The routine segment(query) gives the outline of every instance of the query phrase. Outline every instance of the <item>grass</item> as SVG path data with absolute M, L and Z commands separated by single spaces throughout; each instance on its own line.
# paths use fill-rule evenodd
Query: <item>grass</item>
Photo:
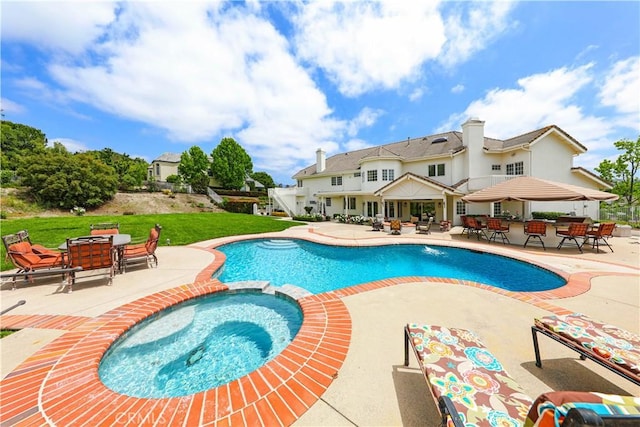
M 153 225 L 157 223 L 163 226 L 159 246 L 166 246 L 168 238 L 171 245 L 185 245 L 200 241 L 227 236 L 281 231 L 302 223 L 290 221 L 282 221 L 276 217 L 229 213 L 194 213 L 109 216 L 87 216 L 27 218 L 2 220 L 0 224 L 2 235 L 11 234 L 24 229 L 28 230 L 32 242 L 51 248 L 56 248 L 68 238 L 89 235 L 90 224 L 105 222 L 119 222 L 121 233 L 131 234 L 133 243 L 145 241 Z M 3 244 L 0 249 L 1 263 L 1 272 L 15 268 L 6 256 L 6 250 Z

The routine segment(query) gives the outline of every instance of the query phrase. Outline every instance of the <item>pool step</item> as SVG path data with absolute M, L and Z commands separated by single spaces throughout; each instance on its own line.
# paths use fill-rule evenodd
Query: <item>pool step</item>
M 273 239 L 271 240 L 266 240 L 259 243 L 258 245 L 263 248 L 270 249 L 277 249 L 281 250 L 292 249 L 298 248 L 298 244 L 295 241 L 283 239 Z

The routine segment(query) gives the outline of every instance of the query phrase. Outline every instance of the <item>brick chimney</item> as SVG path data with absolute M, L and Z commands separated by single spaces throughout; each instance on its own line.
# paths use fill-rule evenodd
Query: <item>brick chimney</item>
M 326 167 L 326 153 L 320 148 L 318 148 L 316 152 L 316 173 L 320 173 L 324 171 Z

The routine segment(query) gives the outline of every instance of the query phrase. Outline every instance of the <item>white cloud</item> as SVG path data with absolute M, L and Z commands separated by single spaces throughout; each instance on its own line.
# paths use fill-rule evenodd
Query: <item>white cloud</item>
M 451 92 L 455 94 L 461 93 L 465 90 L 465 86 L 461 84 L 457 84 L 457 85 L 451 88 Z
M 80 102 L 114 115 L 162 129 L 174 140 L 189 143 L 209 142 L 211 149 L 226 135 L 233 136 L 252 156 L 256 169 L 278 172 L 291 170 L 314 159 L 316 146 L 335 151 L 339 146 L 337 141 L 346 131 L 346 123 L 333 118 L 325 97 L 304 69 L 295 62 L 287 42 L 270 23 L 234 5 L 226 10 L 200 2 L 171 3 L 161 2 L 128 3 L 119 10 L 118 17 L 99 38 L 100 42 L 91 48 L 91 56 L 76 57 L 74 62 L 53 59 L 48 68 L 50 76 L 60 87 L 67 101 Z M 20 81 L 21 88 L 36 93 L 46 93 L 49 87 L 37 79 L 25 78 Z
M 347 135 L 351 137 L 355 136 L 362 128 L 369 127 L 373 126 L 376 122 L 380 116 L 384 115 L 384 111 L 380 109 L 373 109 L 368 107 L 364 107 L 357 116 L 349 122 L 347 128 Z
M 42 48 L 58 50 L 76 54 L 81 52 L 101 34 L 103 30 L 115 17 L 115 2 L 103 1 L 82 2 L 66 1 L 7 1 L 2 3 L 2 35 L 3 41 L 14 41 L 31 43 Z
M 600 90 L 599 96 L 602 104 L 606 106 L 612 107 L 621 114 L 618 120 L 618 124 L 632 129 L 640 129 L 640 56 L 636 56 L 615 63 L 605 77 L 605 81 Z
M 477 52 L 487 48 L 491 41 L 517 23 L 511 20 L 509 13 L 513 10 L 515 3 L 510 1 L 497 1 L 495 2 L 479 2 L 445 3 L 451 7 L 451 12 L 445 19 L 445 33 L 447 41 L 438 59 L 443 64 L 450 67 L 463 62 Z
M 409 100 L 413 102 L 413 101 L 417 101 L 421 99 L 424 95 L 425 91 L 425 89 L 421 87 L 417 87 L 419 88 L 415 88 L 409 96 Z
M 295 41 L 298 54 L 303 59 L 323 69 L 343 95 L 356 96 L 368 91 L 379 88 L 389 89 L 396 88 L 402 81 L 415 78 L 424 61 L 438 56 L 445 41 L 442 20 L 437 10 L 438 3 L 433 1 L 421 1 L 401 2 L 397 1 L 365 2 L 337 2 L 324 1 L 305 4 L 293 19 L 296 30 Z
M 359 150 L 365 148 L 371 147 L 372 145 L 366 141 L 365 141 L 361 139 L 351 139 L 345 143 L 343 148 L 348 151 L 354 151 Z
M 51 138 L 49 142 L 48 146 L 53 147 L 54 143 L 57 142 L 63 145 L 68 151 L 72 153 L 85 151 L 89 150 L 86 144 L 69 138 Z
M 18 114 L 25 112 L 26 110 L 24 106 L 9 99 L 5 98 L 0 98 L 0 107 L 2 111 L 2 114 L 9 114 L 13 113 Z

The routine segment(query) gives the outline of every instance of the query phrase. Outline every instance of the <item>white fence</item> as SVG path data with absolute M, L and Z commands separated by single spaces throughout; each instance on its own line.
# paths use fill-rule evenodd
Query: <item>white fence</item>
M 600 220 L 624 221 L 629 222 L 640 222 L 640 205 L 630 206 L 618 206 L 603 204 L 601 204 L 600 209 Z

